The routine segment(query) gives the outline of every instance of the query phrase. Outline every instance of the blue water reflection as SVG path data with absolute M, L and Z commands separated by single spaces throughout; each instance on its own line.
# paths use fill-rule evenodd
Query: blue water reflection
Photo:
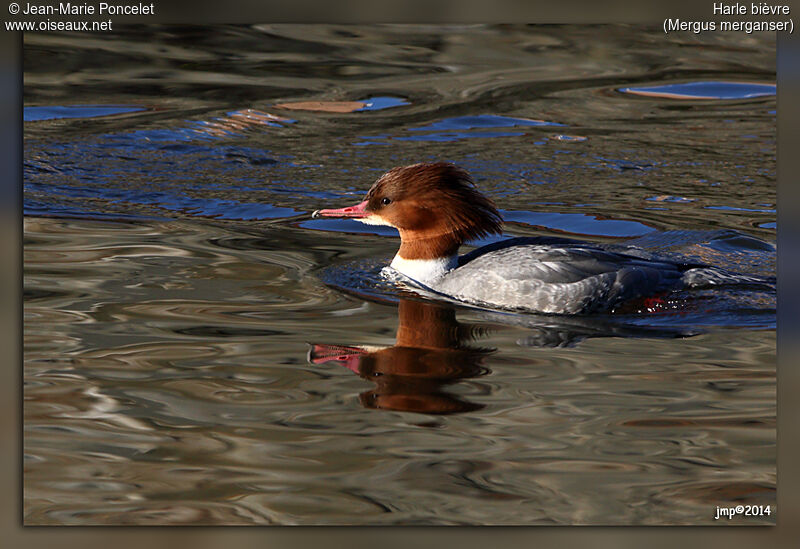
M 144 111 L 148 110 L 143 107 L 136 106 L 110 105 L 73 105 L 71 106 L 30 106 L 24 107 L 23 118 L 25 122 L 34 121 L 75 118 L 91 118 Z
M 365 102 L 365 106 L 355 111 L 356 112 L 381 110 L 401 106 L 409 105 L 408 102 L 400 98 L 385 96 L 380 96 L 376 97 L 371 97 L 360 101 Z
M 743 99 L 776 95 L 776 84 L 769 84 L 730 82 L 703 81 L 640 87 L 633 87 L 619 88 L 619 92 L 641 95 L 680 99 Z

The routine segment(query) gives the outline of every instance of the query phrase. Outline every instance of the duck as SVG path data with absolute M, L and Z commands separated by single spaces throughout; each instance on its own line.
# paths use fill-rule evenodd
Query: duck
M 390 271 L 412 286 L 441 297 L 483 308 L 549 314 L 586 314 L 614 311 L 635 300 L 654 299 L 661 303 L 667 294 L 681 289 L 726 284 L 770 282 L 758 277 L 732 274 L 708 265 L 659 257 L 637 248 L 610 249 L 605 245 L 553 236 L 511 238 L 483 246 L 459 256 L 460 247 L 471 240 L 502 234 L 503 219 L 494 202 L 480 191 L 467 171 L 449 162 L 433 162 L 394 167 L 376 180 L 360 203 L 345 208 L 314 210 L 312 217 L 348 218 L 370 225 L 384 225 L 396 228 L 400 236 L 400 247 L 389 265 Z

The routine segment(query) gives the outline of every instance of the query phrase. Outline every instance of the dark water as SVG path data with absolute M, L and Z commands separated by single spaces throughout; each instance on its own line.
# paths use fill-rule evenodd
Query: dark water
M 506 235 L 565 235 L 711 263 L 733 271 L 770 277 L 775 271 L 775 51 L 773 35 L 664 35 L 646 27 L 388 26 L 264 26 L 246 27 L 134 27 L 114 35 L 28 34 L 25 38 L 25 520 L 27 524 L 715 524 L 716 506 L 770 505 L 771 515 L 735 518 L 725 524 L 775 523 L 775 292 L 766 286 L 674 293 L 657 306 L 634 304 L 613 314 L 562 318 L 486 311 L 427 299 L 381 277 L 380 270 L 398 247 L 396 232 L 345 220 L 309 219 L 312 210 L 356 203 L 376 177 L 395 165 L 442 159 L 464 166 L 504 212 Z

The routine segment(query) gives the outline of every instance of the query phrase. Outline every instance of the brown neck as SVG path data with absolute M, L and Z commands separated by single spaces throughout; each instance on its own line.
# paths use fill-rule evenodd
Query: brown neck
M 400 230 L 401 244 L 398 255 L 404 259 L 408 260 L 425 259 L 436 259 L 445 257 L 449 257 L 457 253 L 462 242 L 451 233 L 432 235 L 427 234 L 423 236 L 411 231 Z

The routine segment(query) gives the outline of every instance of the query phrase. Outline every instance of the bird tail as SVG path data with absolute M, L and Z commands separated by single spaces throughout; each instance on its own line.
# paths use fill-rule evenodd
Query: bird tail
M 731 273 L 714 267 L 701 267 L 690 269 L 684 272 L 682 278 L 683 283 L 688 287 L 693 288 L 699 288 L 726 285 L 745 285 L 766 287 L 771 289 L 775 289 L 776 283 L 776 277 L 772 276 L 744 275 L 746 274 Z

